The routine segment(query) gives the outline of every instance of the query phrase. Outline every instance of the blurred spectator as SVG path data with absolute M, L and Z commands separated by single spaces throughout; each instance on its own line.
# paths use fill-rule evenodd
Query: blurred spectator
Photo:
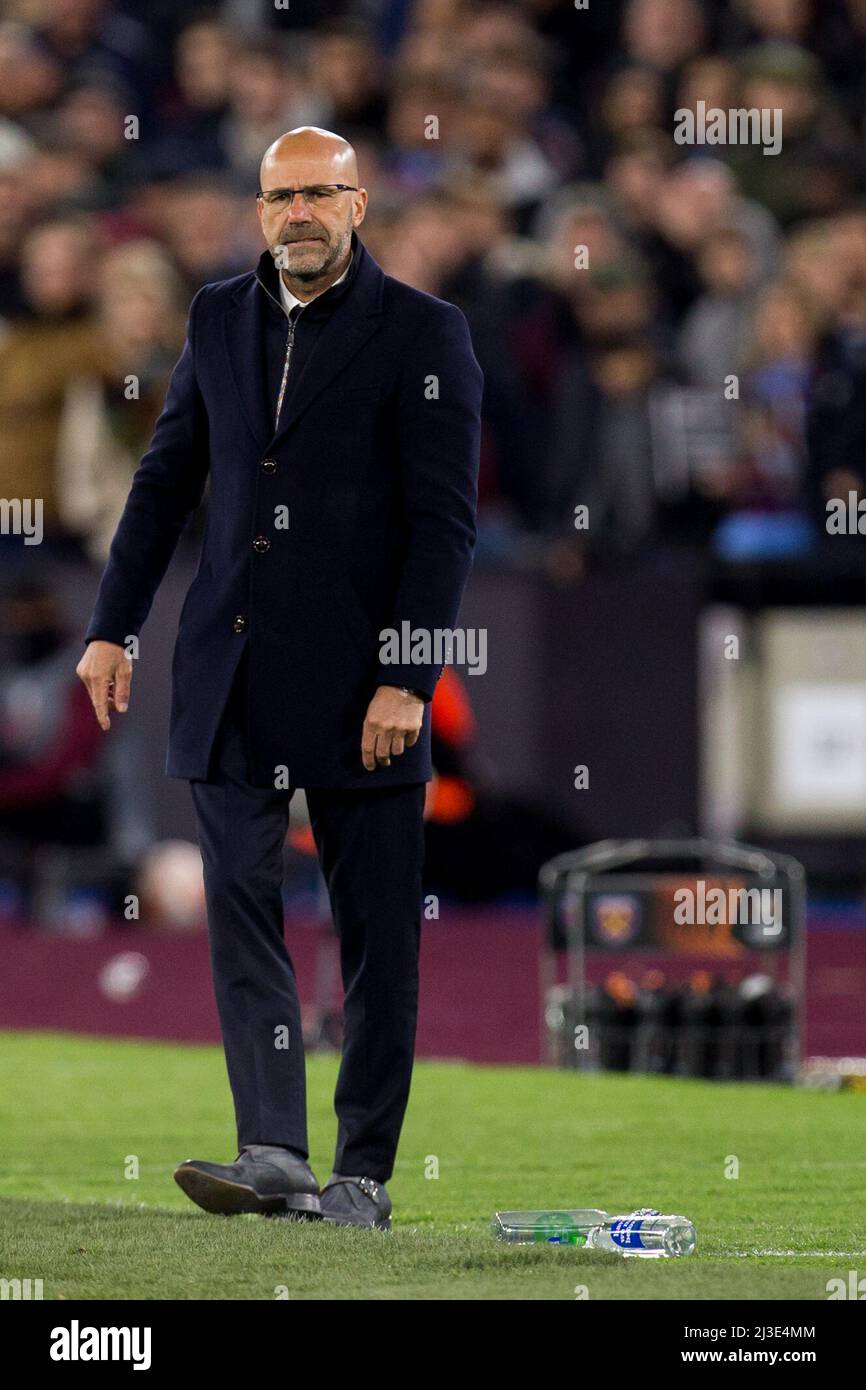
M 120 185 L 112 191 L 97 166 L 85 151 L 69 142 L 61 129 L 46 137 L 35 149 L 27 167 L 26 194 L 32 219 L 50 219 L 66 212 L 85 211 L 100 211 L 121 195 Z
M 675 148 L 671 139 L 659 131 L 642 128 L 620 139 L 604 169 L 604 180 L 614 198 L 619 221 L 637 245 L 646 251 L 654 231 L 661 189 L 675 158 Z
M 447 70 L 431 73 L 411 70 L 398 74 L 392 90 L 386 125 L 387 143 L 383 161 L 386 175 L 395 188 L 406 195 L 437 186 L 447 166 L 454 163 L 454 156 L 443 150 L 443 139 L 427 137 L 437 133 L 437 128 L 429 123 L 432 115 L 438 123 L 438 132 L 449 133 L 459 121 L 456 85 Z
M 739 229 L 722 227 L 708 236 L 698 255 L 697 265 L 705 289 L 685 315 L 678 338 L 680 368 L 695 384 L 720 389 L 727 375 L 741 373 L 749 346 L 753 312 L 753 296 L 759 279 L 755 255 L 744 233 Z
M 361 22 L 345 18 L 333 21 L 321 30 L 314 39 L 311 58 L 311 68 L 314 82 L 325 99 L 322 121 L 327 128 L 351 132 L 351 138 L 360 133 L 376 139 L 383 138 L 388 107 L 383 86 L 382 63 L 371 34 Z
M 859 501 L 866 495 L 866 309 L 866 212 L 852 212 L 822 232 L 823 259 L 838 272 L 831 277 L 822 301 L 831 312 L 817 351 L 807 427 L 809 466 L 807 494 L 810 511 L 819 533 L 825 534 L 827 500 L 855 495 Z
M 57 109 L 54 134 L 60 140 L 63 151 L 71 161 L 79 160 L 79 168 L 87 171 L 88 183 L 99 186 L 102 202 L 107 206 L 115 205 L 123 195 L 134 167 L 134 144 L 125 137 L 125 119 L 134 103 L 133 93 L 123 85 L 101 74 L 88 80 L 81 80 L 67 92 Z
M 737 78 L 733 64 L 729 59 L 720 55 L 702 55 L 691 60 L 682 70 L 676 96 L 676 109 L 696 110 L 698 101 L 704 102 L 707 109 L 714 108 L 726 111 L 737 105 Z
M 264 151 L 283 132 L 301 125 L 321 125 L 326 114 L 326 104 L 313 85 L 308 65 L 308 50 L 301 40 L 293 39 L 289 50 L 279 40 L 250 40 L 232 56 L 229 72 L 229 111 L 220 124 L 220 141 L 228 164 L 243 184 L 254 192 L 258 188 L 259 169 Z
M 665 126 L 666 108 L 664 84 L 660 75 L 650 67 L 629 66 L 618 69 L 610 78 L 590 116 L 591 142 L 591 167 L 594 174 L 599 173 L 606 159 L 624 142 L 636 134 L 661 129 Z
M 21 246 L 31 212 L 31 194 L 24 171 L 32 167 L 32 143 L 11 123 L 3 122 L 0 126 L 0 321 L 20 315 L 25 307 L 19 272 Z
M 518 45 L 501 47 L 481 58 L 469 59 L 466 70 L 466 81 L 471 90 L 510 113 L 516 130 L 524 133 L 541 159 L 552 168 L 559 182 L 578 176 L 584 161 L 580 137 L 563 113 L 552 104 L 552 61 L 548 50 L 528 31 Z
M 21 281 L 24 310 L 0 338 L 0 494 L 4 497 L 42 499 L 45 532 L 50 538 L 61 530 L 55 466 L 58 431 L 68 379 L 93 360 L 95 337 L 89 306 L 96 270 L 96 245 L 91 224 L 86 220 L 72 219 L 41 224 L 26 237 L 22 250 Z
M 755 258 L 757 272 L 763 277 L 774 271 L 777 254 L 777 227 L 765 209 L 740 197 L 730 172 L 718 160 L 691 158 L 672 170 L 659 189 L 655 232 L 647 240 L 645 250 L 653 266 L 667 312 L 676 323 L 699 295 L 701 284 L 697 258 L 707 237 L 721 227 L 737 226 L 749 241 Z
M 585 346 L 563 373 L 555 405 L 551 437 L 548 506 L 552 528 L 562 533 L 568 529 L 572 545 L 605 557 L 632 553 L 652 537 L 656 522 L 650 407 L 653 391 L 670 373 L 664 357 L 648 335 L 654 296 L 643 266 L 626 259 L 591 275 L 573 306 Z M 586 508 L 587 524 L 578 525 L 577 507 Z
M 393 224 L 379 251 L 383 269 L 410 284 L 458 304 L 468 318 L 475 352 L 485 376 L 485 413 L 479 493 L 486 510 L 495 513 L 513 543 L 513 532 L 537 522 L 539 478 L 533 476 L 532 447 L 524 389 L 507 341 L 511 325 L 511 310 L 498 267 L 487 262 L 487 232 L 496 237 L 503 229 L 501 206 L 486 184 L 487 203 L 475 196 L 476 181 L 469 176 L 454 197 L 428 195 L 413 202 Z M 482 548 L 487 541 L 487 527 L 483 524 Z
M 21 23 L 6 19 L 0 25 L 0 115 L 25 123 L 31 114 L 48 108 L 59 96 L 63 83 L 63 66 L 38 40 L 33 30 Z
M 96 370 L 90 375 L 75 375 L 67 385 L 59 431 L 57 467 L 59 501 L 62 525 L 84 541 L 86 551 L 93 560 L 104 564 L 137 464 L 145 451 L 163 403 L 169 374 L 183 344 L 183 319 L 181 283 L 171 261 L 156 243 L 129 242 L 108 253 L 102 263 L 96 302 L 95 344 Z
M 666 75 L 677 72 L 687 60 L 699 52 L 708 38 L 705 14 L 699 0 L 627 0 L 623 19 L 622 36 L 624 51 L 634 62 L 643 63 Z
M 120 11 L 107 0 L 31 0 L 25 9 L 42 47 L 72 78 L 100 74 L 115 77 L 131 89 L 142 111 L 148 103 L 155 71 L 155 45 L 144 24 Z
M 259 253 L 259 243 L 256 234 L 254 190 L 242 201 L 221 175 L 199 173 L 176 179 L 161 189 L 160 196 L 152 205 L 153 225 L 147 230 L 164 241 L 182 277 L 189 298 L 204 284 L 240 273 L 254 265 Z M 243 219 L 245 208 L 248 221 L 246 228 Z
M 34 229 L 26 238 L 22 250 L 21 269 L 23 289 L 30 316 L 35 319 L 58 322 L 75 318 L 86 312 L 92 291 L 98 262 L 98 251 L 92 223 L 86 218 L 71 217 L 65 220 L 44 223 Z
M 184 153 L 176 168 L 207 167 L 220 156 L 214 130 L 228 109 L 232 37 L 225 24 L 215 15 L 198 18 L 185 26 L 177 37 L 174 53 L 173 79 L 160 90 L 157 116 L 160 140 L 167 151 L 179 146 Z
M 823 324 L 815 304 L 792 283 L 779 280 L 762 289 L 756 302 L 753 339 L 743 386 L 743 409 L 742 420 L 744 451 L 740 476 L 733 482 L 728 501 L 735 506 L 789 507 L 800 502 L 806 462 L 806 413 L 817 345 Z
M 786 228 L 800 217 L 839 210 L 843 199 L 863 187 L 863 155 L 841 115 L 823 95 L 823 76 L 819 61 L 807 51 L 789 43 L 767 43 L 747 52 L 740 65 L 741 85 L 739 107 L 781 113 L 782 144 L 778 152 L 768 157 L 760 144 L 728 145 L 727 159 L 745 196 L 761 202 Z

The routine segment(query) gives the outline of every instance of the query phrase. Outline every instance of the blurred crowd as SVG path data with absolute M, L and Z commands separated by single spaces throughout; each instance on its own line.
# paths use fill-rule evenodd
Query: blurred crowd
M 99 567 L 163 400 L 192 295 L 204 283 L 252 270 L 263 247 L 255 206 L 261 155 L 276 136 L 303 123 L 331 128 L 354 142 L 370 203 L 361 238 L 386 272 L 462 307 L 485 378 L 477 563 L 540 573 L 563 585 L 664 543 L 733 561 L 812 555 L 827 547 L 826 499 L 866 493 L 866 0 L 556 0 L 226 0 L 209 6 L 172 0 L 0 0 L 0 499 L 42 499 L 42 548 L 23 552 L 21 535 L 0 534 L 1 643 L 10 659 L 0 690 L 0 809 L 20 829 L 25 806 L 49 806 L 59 828 L 73 821 L 87 844 L 100 844 L 109 812 L 98 796 L 86 703 L 71 679 L 81 634 L 65 631 L 52 591 L 33 583 L 33 555 L 60 555 Z M 781 111 L 782 147 L 677 142 L 678 111 Z

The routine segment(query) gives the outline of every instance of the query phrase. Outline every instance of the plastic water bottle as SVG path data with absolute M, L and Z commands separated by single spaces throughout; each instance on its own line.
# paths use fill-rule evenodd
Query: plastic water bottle
M 617 1253 L 625 1257 L 666 1258 L 693 1254 L 696 1246 L 696 1233 L 693 1224 L 683 1216 L 663 1215 L 653 1208 L 644 1208 L 627 1215 L 608 1217 L 588 1232 L 586 1240 L 587 1248 Z
M 600 1228 L 610 1220 L 607 1213 L 594 1209 L 567 1210 L 496 1212 L 490 1226 L 497 1239 L 514 1244 L 529 1244 L 544 1243 L 586 1246 L 588 1233 L 593 1229 Z

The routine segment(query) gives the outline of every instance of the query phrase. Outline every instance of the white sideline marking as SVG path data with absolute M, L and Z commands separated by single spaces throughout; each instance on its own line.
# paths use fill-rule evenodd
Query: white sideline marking
M 725 1252 L 719 1257 L 726 1258 L 768 1257 L 801 1258 L 816 1258 L 827 1257 L 853 1259 L 866 1257 L 866 1251 L 840 1251 L 826 1250 L 802 1251 L 763 1249 L 752 1249 L 750 1250 Z

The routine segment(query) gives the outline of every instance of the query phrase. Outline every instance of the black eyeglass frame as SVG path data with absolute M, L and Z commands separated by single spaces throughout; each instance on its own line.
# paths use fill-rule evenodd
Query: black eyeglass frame
M 256 194 L 256 200 L 265 201 L 267 207 L 271 205 L 267 200 L 270 195 L 276 194 L 291 195 L 292 203 L 295 195 L 299 193 L 304 196 L 304 201 L 307 202 L 306 193 L 311 190 L 322 189 L 336 192 L 349 191 L 359 191 L 359 187 L 340 184 L 311 185 L 306 188 L 261 190 Z

